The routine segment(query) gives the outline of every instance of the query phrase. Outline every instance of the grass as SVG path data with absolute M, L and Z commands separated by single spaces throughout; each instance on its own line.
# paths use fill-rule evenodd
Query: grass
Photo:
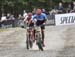
M 8 31 L 9 30 L 16 29 L 16 30 L 20 28 L 21 27 L 16 27 L 14 28 L 10 28 L 4 29 L 0 28 L 0 32 Z
M 7 29 L 0 29 L 0 32 L 7 31 Z

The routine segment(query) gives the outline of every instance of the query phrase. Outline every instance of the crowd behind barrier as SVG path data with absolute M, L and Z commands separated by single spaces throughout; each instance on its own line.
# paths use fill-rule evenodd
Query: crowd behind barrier
M 0 21 L 0 28 L 6 28 L 17 27 L 18 20 L 3 20 L 5 21 Z
M 55 25 L 55 21 L 56 19 L 55 18 L 56 14 L 62 14 L 71 13 L 75 13 L 75 2 L 71 3 L 73 4 L 69 4 L 68 3 L 67 8 L 65 8 L 63 3 L 59 2 L 58 6 L 56 6 L 53 8 L 47 13 L 45 9 L 41 9 L 43 13 L 47 14 L 47 16 L 48 20 L 46 25 Z M 1 21 L 0 22 L 0 28 L 14 27 L 20 26 L 24 27 L 22 26 L 25 26 L 25 23 L 23 21 L 24 18 L 20 18 L 23 17 L 24 17 L 28 14 L 27 13 L 24 9 L 24 12 L 22 14 L 18 14 L 18 17 L 16 18 L 14 18 L 15 15 L 5 13 L 7 14 L 6 17 L 7 15 L 7 20 Z M 36 8 L 34 8 L 32 12 L 33 14 L 33 16 L 36 12 Z M 57 19 L 58 19 L 58 18 L 57 17 Z M 57 23 L 58 23 L 58 22 L 57 21 Z
M 12 27 L 16 27 L 26 25 L 22 22 L 24 21 L 19 19 L 15 19 L 13 20 L 8 20 L 0 21 L 0 28 L 5 28 Z M 47 15 L 48 21 L 47 20 L 47 25 L 54 25 L 56 23 L 54 22 L 55 18 L 54 20 L 54 15 Z

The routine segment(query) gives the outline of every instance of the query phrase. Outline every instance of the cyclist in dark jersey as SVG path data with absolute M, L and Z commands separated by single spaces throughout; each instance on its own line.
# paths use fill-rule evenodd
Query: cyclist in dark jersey
M 46 14 L 42 13 L 42 10 L 41 9 L 37 9 L 36 12 L 37 13 L 33 16 L 33 20 L 36 19 L 37 20 L 36 24 L 37 26 L 44 25 L 42 26 L 41 27 L 42 39 L 43 46 L 45 46 L 44 41 L 44 36 L 45 38 L 44 33 L 45 26 L 44 26 L 46 22 L 47 18 Z
M 32 19 L 32 13 L 30 11 L 25 18 L 24 22 L 25 21 L 27 25 L 27 33 L 31 33 L 30 32 L 31 31 L 32 31 L 31 34 L 33 35 L 32 39 L 34 40 L 32 41 L 35 41 L 34 37 L 33 33 L 34 31 L 33 26 L 34 28 L 34 23 Z M 29 27 L 30 29 L 30 31 L 29 31 Z
M 32 20 L 32 14 L 33 13 L 29 12 L 26 17 L 24 21 L 26 22 L 29 27 L 35 26 L 34 25 L 34 24 Z

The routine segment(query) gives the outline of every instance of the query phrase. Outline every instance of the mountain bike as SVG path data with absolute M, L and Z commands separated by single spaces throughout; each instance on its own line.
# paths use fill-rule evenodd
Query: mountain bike
M 35 31 L 36 43 L 39 49 L 39 50 L 43 51 L 44 50 L 43 47 L 42 42 L 42 38 L 40 26 L 35 26 Z
M 42 42 L 42 38 L 40 26 L 36 26 L 33 28 L 34 27 L 29 27 L 27 28 L 26 39 L 26 45 L 27 49 L 34 47 L 33 46 L 34 41 L 33 38 L 33 29 L 35 29 L 35 40 L 37 47 L 38 45 L 39 50 L 43 51 L 44 50 L 43 47 Z

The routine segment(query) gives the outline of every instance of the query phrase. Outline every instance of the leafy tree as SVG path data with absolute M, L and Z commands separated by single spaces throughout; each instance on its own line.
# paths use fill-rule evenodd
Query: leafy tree
M 22 13 L 23 10 L 30 11 L 32 11 L 33 8 L 44 8 L 48 10 L 50 10 L 50 8 L 54 7 L 56 5 L 60 2 L 63 0 L 61 0 L 0 0 L 0 6 L 1 10 L 0 8 L 0 14 L 3 13 L 9 13 L 7 12 L 15 14 L 18 13 L 16 14 Z M 64 0 L 63 1 L 67 2 L 71 2 L 73 0 Z
M 72 0 L 62 0 L 65 2 L 72 2 Z

